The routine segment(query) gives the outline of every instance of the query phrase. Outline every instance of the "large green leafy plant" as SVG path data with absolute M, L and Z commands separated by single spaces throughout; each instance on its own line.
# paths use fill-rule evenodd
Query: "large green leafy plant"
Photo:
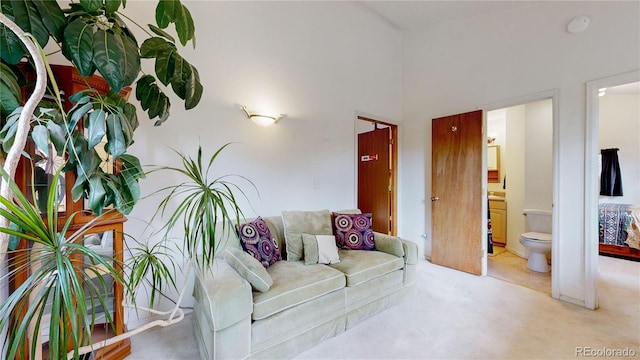
M 87 0 L 73 1 L 63 8 L 56 0 L 2 0 L 0 4 L 1 12 L 31 35 L 43 49 L 50 41 L 54 43 L 84 78 L 97 73 L 105 79 L 111 90 L 102 95 L 91 89 L 73 95 L 71 100 L 77 104 L 65 115 L 60 102 L 56 108 L 40 111 L 47 115 L 35 117 L 32 123 L 31 137 L 39 151 L 48 155 L 51 142 L 59 156 L 67 151 L 66 171 L 74 170 L 78 175 L 72 193 L 74 202 L 83 197 L 89 199 L 89 207 L 98 214 L 107 206 L 113 205 L 124 214 L 129 213 L 139 197 L 138 181 L 143 175 L 139 162 L 134 156 L 127 154 L 127 150 L 134 141 L 134 133 L 139 123 L 134 105 L 119 95 L 120 89 L 136 84 L 135 98 L 157 126 L 169 118 L 171 104 L 169 96 L 165 92 L 168 87 L 183 101 L 186 109 L 194 108 L 200 100 L 203 90 L 197 69 L 179 54 L 175 38 L 165 30 L 173 23 L 180 44 L 195 43 L 195 32 L 193 20 L 189 11 L 179 0 L 159 0 L 155 9 L 155 25 L 140 26 L 124 14 L 126 0 Z M 12 31 L 0 23 L 0 141 L 2 145 L 0 156 L 4 157 L 15 135 L 21 100 L 21 86 L 27 84 L 25 73 L 16 64 L 30 60 L 23 45 Z M 121 160 L 122 170 L 117 174 L 106 173 L 100 165 L 107 160 Z M 155 75 L 141 73 L 141 59 L 155 59 Z M 138 26 L 149 36 L 141 42 L 132 33 L 131 26 Z M 110 158 L 104 159 L 96 146 L 106 137 L 105 151 Z M 60 98 L 55 89 L 55 79 L 51 79 L 53 96 Z

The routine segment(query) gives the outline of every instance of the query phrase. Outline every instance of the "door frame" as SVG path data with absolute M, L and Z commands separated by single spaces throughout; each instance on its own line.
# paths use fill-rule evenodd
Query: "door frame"
M 378 116 L 356 111 L 354 115 L 354 196 L 354 207 L 357 207 L 358 199 L 358 126 L 358 121 L 365 121 L 385 125 L 390 127 L 391 137 L 393 141 L 391 155 L 392 171 L 391 182 L 392 180 L 391 203 L 391 210 L 392 224 L 391 231 L 392 235 L 397 235 L 398 223 L 399 216 L 397 212 L 398 206 L 398 161 L 399 155 L 398 151 L 399 127 L 398 123 L 392 121 Z
M 589 309 L 598 309 L 598 292 L 599 245 L 598 233 L 593 230 L 598 228 L 598 212 L 599 184 L 598 180 L 599 170 L 598 166 L 599 142 L 599 101 L 598 90 L 603 87 L 611 87 L 640 81 L 640 69 L 629 72 L 586 82 L 586 112 L 585 147 L 584 214 L 585 282 L 585 307 Z
M 559 120 L 559 89 L 552 89 L 536 93 L 486 104 L 480 107 L 484 112 L 483 129 L 486 138 L 487 134 L 487 113 L 491 111 L 548 99 L 552 100 L 553 133 L 552 138 L 553 155 L 552 184 L 553 188 L 552 207 L 552 225 L 553 229 L 559 229 L 560 223 L 561 205 L 559 199 L 559 183 L 561 166 L 560 165 Z M 556 299 L 560 299 L 560 294 L 558 286 L 560 277 L 560 273 L 559 258 L 561 237 L 560 239 L 558 230 L 552 232 L 552 253 L 557 254 L 551 257 L 552 267 L 551 277 L 552 297 Z M 486 145 L 483 151 L 483 167 L 484 171 L 483 180 L 483 193 L 484 199 L 483 203 L 487 202 L 487 193 L 488 185 L 486 173 Z M 486 237 L 483 243 L 484 250 L 483 263 L 483 275 L 486 275 L 487 258 Z

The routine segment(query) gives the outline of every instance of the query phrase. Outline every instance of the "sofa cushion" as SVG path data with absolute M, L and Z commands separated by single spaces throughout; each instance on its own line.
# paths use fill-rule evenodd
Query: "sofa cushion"
M 273 280 L 273 284 L 269 291 L 263 293 L 253 292 L 254 307 L 252 316 L 252 320 L 260 320 L 284 310 L 344 287 L 345 283 L 345 277 L 343 273 L 328 266 L 320 264 L 307 266 L 301 261 L 294 262 L 288 261 L 280 261 L 267 269 Z
M 273 238 L 266 222 L 261 217 L 257 217 L 255 220 L 237 226 L 240 237 L 242 248 L 262 264 L 266 269 L 278 261 L 282 260 L 280 251 L 276 242 Z
M 303 251 L 302 233 L 318 235 L 332 235 L 333 233 L 331 222 L 331 214 L 328 209 L 320 211 L 283 211 L 282 214 L 285 233 L 285 237 L 287 256 L 287 261 L 297 261 L 302 260 L 304 256 Z
M 332 235 L 318 235 L 302 234 L 304 249 L 304 259 L 305 265 L 318 264 L 331 264 L 338 263 L 339 261 L 338 249 L 335 242 L 335 237 Z
M 223 252 L 223 256 L 226 262 L 230 265 L 246 280 L 250 283 L 253 289 L 262 292 L 268 291 L 273 282 L 270 275 L 259 261 L 249 254 L 239 249 L 231 247 L 229 247 Z
M 338 247 L 343 249 L 366 250 L 374 250 L 374 236 L 372 228 L 371 230 L 372 220 L 372 213 L 360 214 L 351 214 L 333 213 L 333 227 Z
M 355 286 L 368 280 L 395 270 L 403 268 L 404 262 L 403 258 L 378 251 L 348 250 L 339 250 L 340 263 L 329 265 L 331 267 L 340 271 L 346 275 L 346 286 Z

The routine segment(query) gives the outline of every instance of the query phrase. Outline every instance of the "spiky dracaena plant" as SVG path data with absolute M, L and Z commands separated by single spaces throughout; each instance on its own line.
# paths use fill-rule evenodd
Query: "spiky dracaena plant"
M 0 227 L 0 232 L 21 238 L 33 244 L 27 249 L 14 251 L 13 255 L 15 267 L 8 274 L 9 279 L 22 272 L 30 273 L 23 283 L 14 290 L 0 307 L 0 329 L 11 329 L 5 341 L 8 359 L 25 358 L 26 351 L 32 359 L 41 345 L 29 337 L 42 331 L 45 315 L 50 313 L 49 330 L 49 358 L 54 359 L 67 359 L 67 349 L 76 349 L 90 343 L 96 317 L 96 308 L 108 308 L 105 293 L 107 284 L 102 274 L 108 274 L 117 282 L 126 286 L 118 264 L 113 259 L 98 254 L 81 241 L 98 219 L 87 224 L 75 231 L 69 231 L 74 215 L 69 217 L 61 228 L 58 224 L 58 191 L 49 192 L 45 217 L 26 197 L 2 168 L 1 173 L 3 181 L 9 181 L 16 200 L 0 197 L 0 202 L 5 207 L 0 209 L 0 215 L 8 219 L 20 229 Z M 53 189 L 58 186 L 60 171 L 52 179 Z M 107 324 L 114 324 L 108 310 L 105 314 Z M 74 358 L 81 358 L 76 351 Z

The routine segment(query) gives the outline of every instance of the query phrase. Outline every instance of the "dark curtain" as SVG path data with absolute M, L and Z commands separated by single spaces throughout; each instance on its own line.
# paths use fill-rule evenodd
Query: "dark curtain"
M 622 181 L 617 151 L 620 149 L 616 148 L 609 149 L 601 149 L 601 164 L 602 162 L 601 178 L 600 195 L 607 196 L 623 196 Z

